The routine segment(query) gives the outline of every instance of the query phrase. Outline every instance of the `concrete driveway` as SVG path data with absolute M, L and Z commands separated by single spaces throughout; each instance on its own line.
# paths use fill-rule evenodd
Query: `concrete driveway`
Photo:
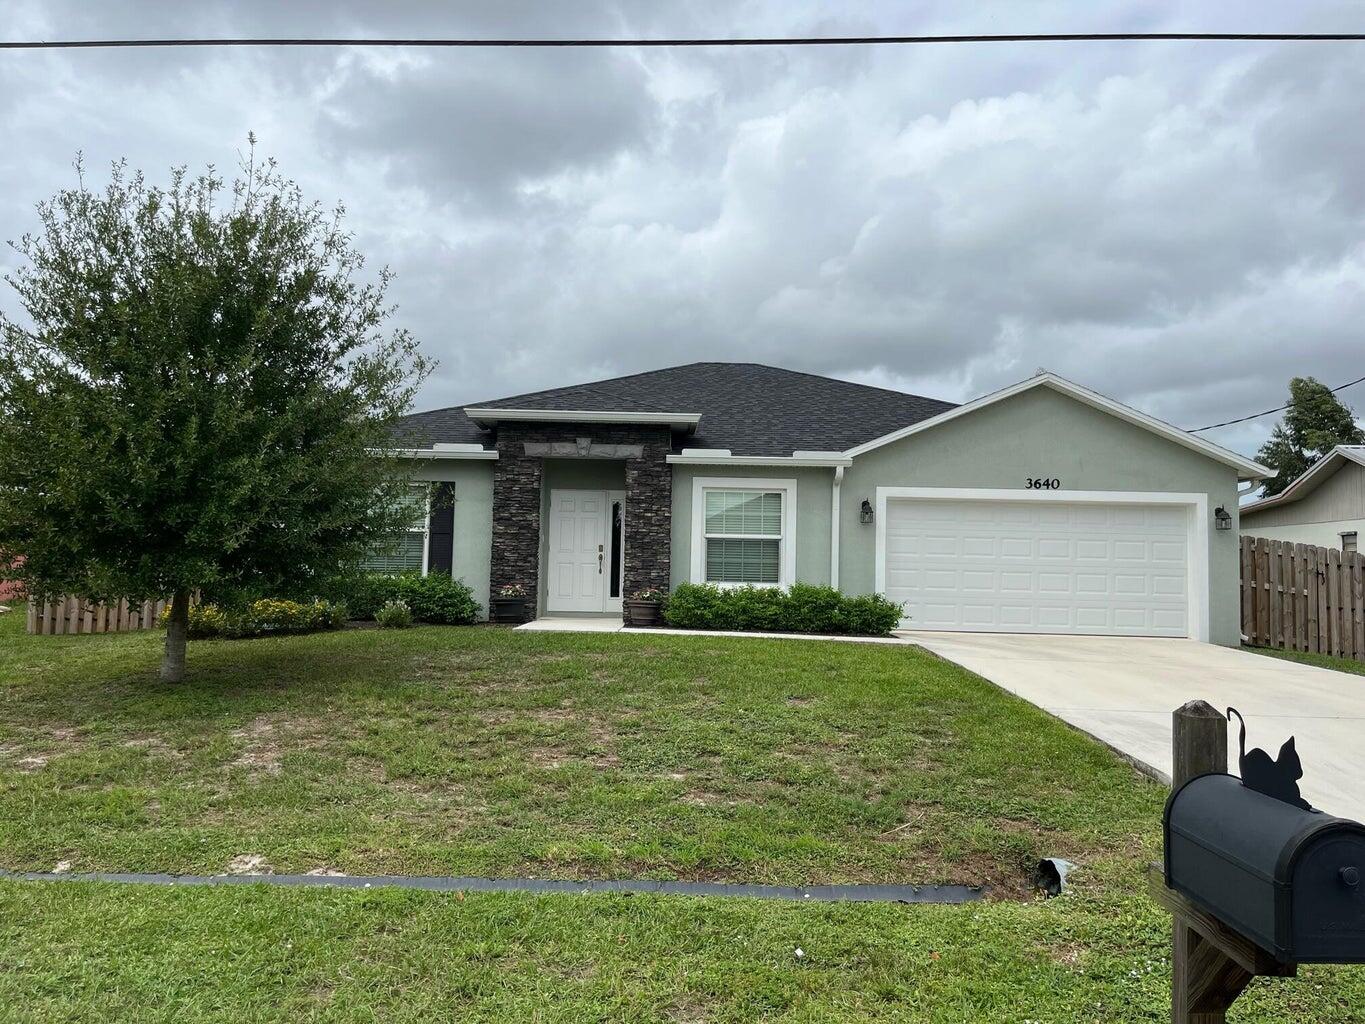
M 1248 718 L 1248 747 L 1265 747 L 1274 758 L 1282 742 L 1292 733 L 1304 768 L 1300 789 L 1310 802 L 1328 812 L 1365 821 L 1365 678 L 1188 640 L 1165 639 L 914 632 L 906 638 L 986 678 L 1099 739 L 1169 779 L 1171 768 L 1171 712 L 1190 699 L 1204 699 L 1223 712 L 1230 704 Z M 1237 772 L 1236 727 L 1229 729 L 1230 770 Z

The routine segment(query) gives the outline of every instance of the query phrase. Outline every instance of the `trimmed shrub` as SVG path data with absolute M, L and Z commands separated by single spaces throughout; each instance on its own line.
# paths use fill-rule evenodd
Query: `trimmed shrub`
M 880 595 L 847 596 L 830 587 L 798 583 L 789 589 L 748 586 L 724 589 L 715 585 L 685 583 L 678 586 L 665 605 L 664 620 L 670 626 L 682 629 L 804 633 L 838 635 L 888 636 L 902 619 L 902 606 Z
M 384 604 L 394 601 L 406 602 L 414 621 L 450 625 L 468 624 L 476 621 L 482 609 L 469 586 L 462 581 L 440 573 L 425 576 L 409 573 L 396 575 L 373 574 L 352 576 L 334 582 L 326 589 L 329 596 L 344 602 L 353 616 L 359 619 L 372 619 Z
M 287 600 L 263 599 L 238 607 L 225 608 L 214 604 L 193 604 L 189 610 L 188 634 L 191 639 L 222 638 L 239 638 L 306 633 L 340 628 L 347 620 L 347 611 L 344 605 L 326 601 L 303 603 Z M 169 607 L 162 617 L 163 626 L 169 613 Z
M 375 620 L 380 628 L 389 629 L 398 629 L 407 628 L 413 625 L 413 614 L 407 603 L 400 600 L 390 600 L 379 608 L 375 615 Z

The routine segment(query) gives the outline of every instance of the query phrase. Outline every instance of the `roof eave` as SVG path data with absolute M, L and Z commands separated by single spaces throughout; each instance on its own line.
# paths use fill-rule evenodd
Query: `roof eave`
M 845 454 L 773 456 L 737 456 L 729 454 L 693 454 L 685 452 L 680 454 L 671 454 L 666 457 L 666 462 L 673 465 L 778 467 L 801 468 L 835 468 L 852 466 L 853 458 Z

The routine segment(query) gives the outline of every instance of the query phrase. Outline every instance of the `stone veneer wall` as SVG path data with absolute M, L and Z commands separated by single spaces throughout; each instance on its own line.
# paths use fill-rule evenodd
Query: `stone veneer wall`
M 519 582 L 532 594 L 532 609 L 536 607 L 541 587 L 539 560 L 541 521 L 542 459 L 524 454 L 526 442 L 572 442 L 585 436 L 598 444 L 641 444 L 642 458 L 625 460 L 626 501 L 623 594 L 627 597 L 646 587 L 667 591 L 670 583 L 672 471 L 665 459 L 671 448 L 671 434 L 667 426 L 615 426 L 595 424 L 558 424 L 500 423 L 496 445 L 500 457 L 494 464 L 493 518 L 490 584 L 494 597 L 502 586 Z

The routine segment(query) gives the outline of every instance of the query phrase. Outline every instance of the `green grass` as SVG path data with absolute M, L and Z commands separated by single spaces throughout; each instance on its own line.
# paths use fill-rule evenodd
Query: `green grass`
M 997 898 L 962 907 L 783 904 L 736 900 L 247 889 L 165 889 L 74 883 L 0 883 L 0 1020 L 352 1021 L 395 1020 L 654 1020 L 1161 1021 L 1166 1013 L 1168 922 L 1143 894 L 1142 865 L 1157 855 L 1163 790 L 1087 739 L 966 672 L 912 648 L 697 637 L 525 634 L 490 628 L 363 631 L 285 639 L 191 644 L 189 684 L 170 688 L 155 681 L 158 635 L 31 639 L 11 615 L 0 619 L 0 867 L 225 872 L 234 858 L 257 855 L 275 869 L 589 877 L 641 876 L 776 881 L 990 881 Z M 1365 970 L 1306 968 L 1297 981 L 1256 982 L 1233 1020 L 1347 1022 L 1365 1002 Z M 1084 865 L 1071 892 L 1046 903 L 1027 894 L 1027 867 L 1039 854 L 1062 854 Z
M 1365 662 L 1319 654 L 1271 648 L 1248 646 L 1242 649 L 1255 653 L 1355 675 L 1365 675 Z

